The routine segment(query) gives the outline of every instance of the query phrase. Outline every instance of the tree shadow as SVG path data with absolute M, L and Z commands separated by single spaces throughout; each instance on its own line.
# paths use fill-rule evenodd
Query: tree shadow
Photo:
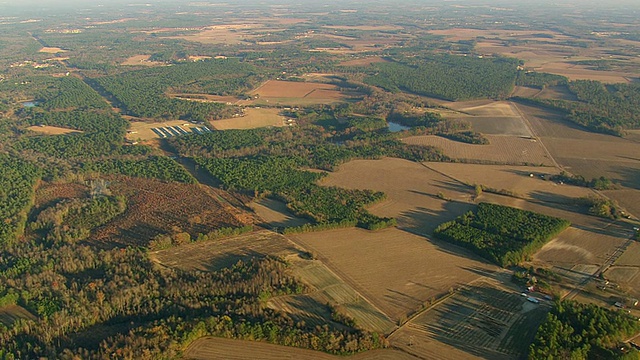
M 630 167 L 616 166 L 613 170 L 618 176 L 617 181 L 622 185 L 629 188 L 633 189 L 640 190 L 640 166 L 636 168 Z

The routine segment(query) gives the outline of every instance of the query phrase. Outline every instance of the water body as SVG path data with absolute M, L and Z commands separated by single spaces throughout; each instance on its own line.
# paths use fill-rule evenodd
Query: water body
M 411 129 L 409 128 L 411 127 L 406 126 L 396 123 L 392 122 L 388 122 L 388 128 L 390 132 L 398 132 Z

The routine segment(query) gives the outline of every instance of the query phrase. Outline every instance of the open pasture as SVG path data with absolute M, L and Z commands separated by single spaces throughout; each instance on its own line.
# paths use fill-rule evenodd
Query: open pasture
M 47 135 L 61 135 L 73 133 L 81 133 L 82 131 L 67 128 L 59 127 L 45 125 L 43 126 L 31 126 L 26 129 L 39 133 Z
M 230 119 L 215 120 L 211 122 L 213 127 L 218 130 L 241 129 L 251 129 L 263 127 L 280 127 L 285 126 L 288 124 L 293 124 L 293 122 L 287 122 L 286 118 L 279 114 L 280 110 L 272 108 L 252 108 L 248 107 L 243 109 L 244 116 L 235 117 Z
M 243 360 L 247 359 L 262 360 L 279 360 L 286 359 L 309 360 L 338 360 L 342 359 L 351 360 L 417 360 L 418 358 L 397 350 L 390 349 L 374 350 L 350 356 L 336 356 L 321 352 L 306 349 L 270 344 L 265 342 L 261 342 L 210 337 L 204 337 L 193 342 L 185 351 L 183 357 L 184 360 Z
M 35 321 L 37 318 L 26 309 L 18 305 L 8 305 L 0 307 L 0 323 L 10 328 L 16 321 L 24 319 L 25 320 L 31 320 Z
M 237 236 L 188 244 L 168 249 L 151 252 L 152 258 L 165 266 L 185 270 L 191 270 L 212 271 L 231 266 L 241 260 L 245 260 L 257 256 L 286 256 L 299 253 L 299 249 L 283 236 L 271 231 L 263 230 Z
M 263 24 L 253 23 L 245 23 L 243 24 L 224 24 L 209 26 L 196 31 L 192 31 L 185 35 L 173 36 L 165 36 L 165 38 L 182 40 L 214 45 L 221 44 L 235 45 L 244 43 L 257 37 L 260 30 L 268 29 Z M 170 31 L 174 31 L 174 29 L 165 29 L 165 32 Z M 275 29 L 270 29 L 270 31 L 275 31 Z
M 533 338 L 537 326 L 544 316 L 544 312 L 539 310 L 540 305 L 530 303 L 517 292 L 499 288 L 485 281 L 480 281 L 463 287 L 445 300 L 412 320 L 401 330 L 391 338 L 392 343 L 409 352 L 415 351 L 416 356 L 422 354 L 411 348 L 425 342 L 429 344 L 434 341 L 450 345 L 460 351 L 473 356 L 488 357 L 492 359 L 508 359 L 517 358 L 526 354 L 529 343 Z M 411 347 L 401 340 L 404 332 L 411 336 Z
M 515 136 L 484 135 L 489 141 L 489 145 L 483 145 L 469 144 L 456 141 L 433 135 L 426 135 L 424 136 L 413 136 L 402 139 L 405 143 L 414 145 L 433 146 L 442 149 L 443 153 L 451 158 L 468 162 L 491 163 L 521 165 L 528 165 L 526 164 L 551 166 L 552 162 L 547 156 L 542 146 L 534 139 Z
M 340 166 L 337 171 L 332 172 L 321 181 L 323 185 L 340 187 L 352 189 L 368 189 L 384 192 L 387 196 L 386 200 L 367 208 L 372 214 L 383 217 L 395 217 L 398 221 L 398 227 L 411 232 L 423 234 L 430 234 L 440 223 L 451 220 L 457 216 L 472 208 L 467 202 L 471 201 L 472 189 L 461 184 L 418 163 L 395 158 L 386 158 L 381 160 L 354 160 Z M 456 201 L 447 201 L 438 197 L 438 193 L 443 193 L 444 197 L 449 198 Z
M 328 104 L 346 101 L 347 96 L 338 90 L 337 86 L 329 84 L 310 82 L 297 82 L 273 80 L 269 80 L 251 92 L 250 94 L 259 96 L 260 97 L 252 102 L 256 104 L 283 105 L 301 105 Z
M 145 247 L 154 236 L 187 231 L 193 238 L 200 233 L 205 234 L 221 227 L 235 227 L 244 226 L 247 216 L 240 210 L 232 206 L 223 199 L 222 190 L 218 190 L 199 185 L 175 183 L 167 183 L 151 179 L 120 177 L 114 177 L 110 182 L 109 188 L 114 195 L 123 195 L 127 197 L 127 211 L 106 225 L 97 229 L 92 237 L 93 241 L 98 244 L 141 245 Z
M 418 310 L 426 301 L 437 297 L 447 292 L 450 288 L 459 286 L 494 272 L 498 268 L 484 262 L 474 255 L 462 249 L 443 242 L 429 240 L 423 237 L 393 228 L 375 232 L 354 228 L 296 235 L 290 238 L 312 252 L 335 273 L 392 320 L 397 320 Z

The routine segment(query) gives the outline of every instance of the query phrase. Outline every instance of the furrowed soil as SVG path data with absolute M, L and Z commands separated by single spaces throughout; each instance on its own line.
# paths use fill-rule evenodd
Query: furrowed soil
M 151 258 L 165 266 L 187 271 L 193 270 L 214 271 L 231 266 L 242 260 L 245 261 L 255 256 L 263 257 L 268 255 L 282 257 L 294 254 L 298 254 L 301 250 L 283 236 L 271 231 L 263 230 L 237 236 L 192 243 L 164 250 L 150 252 Z
M 338 360 L 342 359 L 351 360 L 417 360 L 418 358 L 397 350 L 390 349 L 374 350 L 351 356 L 337 356 L 321 352 L 260 342 L 244 340 L 227 339 L 211 337 L 205 337 L 195 341 L 185 350 L 183 360 L 244 360 L 248 359 L 263 360 L 300 359 L 298 360 Z
M 313 253 L 336 274 L 394 321 L 421 308 L 426 301 L 440 296 L 452 288 L 491 274 L 498 268 L 486 263 L 471 253 L 443 242 L 429 240 L 423 237 L 393 228 L 374 232 L 354 228 L 296 235 L 289 237 L 295 242 L 300 244 Z

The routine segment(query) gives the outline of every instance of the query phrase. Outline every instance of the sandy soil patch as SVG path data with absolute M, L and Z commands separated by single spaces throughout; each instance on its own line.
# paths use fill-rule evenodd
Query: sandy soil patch
M 189 133 L 193 132 L 192 129 L 202 127 L 202 125 L 195 125 L 183 120 L 171 120 L 173 121 L 159 122 L 150 122 L 132 121 L 126 137 L 130 140 L 135 141 L 143 141 L 160 138 L 160 136 L 151 129 L 155 128 L 173 126 L 177 126 L 183 129 Z
M 471 205 L 465 203 L 471 199 L 471 189 L 418 163 L 394 158 L 386 158 L 381 160 L 354 160 L 340 166 L 338 171 L 330 173 L 328 177 L 322 180 L 322 185 L 335 186 L 353 189 L 369 189 L 384 192 L 387 196 L 387 200 L 370 207 L 369 211 L 378 216 L 393 217 L 397 219 L 399 228 L 422 234 L 429 234 L 441 223 L 452 219 L 470 209 Z M 442 193 L 446 197 L 456 201 L 446 201 L 437 197 L 437 193 Z
M 338 66 L 368 66 L 372 64 L 378 63 L 382 63 L 387 62 L 387 60 L 381 57 L 366 57 L 364 58 L 359 58 L 351 60 L 349 60 L 339 63 Z
M 264 342 L 259 342 L 244 340 L 227 339 L 210 337 L 205 337 L 195 341 L 185 350 L 183 360 L 210 360 L 215 359 L 238 360 L 250 359 L 261 360 L 281 360 L 284 358 L 289 359 L 312 360 L 338 360 L 342 359 L 353 360 L 416 360 L 417 358 L 400 351 L 389 349 L 379 350 L 375 350 L 351 356 L 336 356 L 321 352 L 271 344 Z
M 437 241 L 430 241 L 426 238 L 393 228 L 375 232 L 355 228 L 297 235 L 291 238 L 316 254 L 319 259 L 390 318 L 395 320 L 418 309 L 427 300 L 445 293 L 452 287 L 465 284 L 497 269 L 462 249 Z
M 213 58 L 210 56 L 197 56 L 191 55 L 187 58 L 192 61 L 200 61 Z
M 46 126 L 31 126 L 27 128 L 29 130 L 40 133 L 48 135 L 60 135 L 74 133 L 81 133 L 82 131 L 71 129 L 59 127 L 44 125 Z
M 404 143 L 415 145 L 430 146 L 434 146 L 442 149 L 444 154 L 454 159 L 459 159 L 464 161 L 524 165 L 529 164 L 551 166 L 552 162 L 547 156 L 541 145 L 533 139 L 524 138 L 515 136 L 489 135 L 485 135 L 491 144 L 485 145 L 477 145 L 458 142 L 434 135 L 426 136 L 414 136 L 403 139 Z
M 61 48 L 55 47 L 43 47 L 43 48 L 39 50 L 39 52 L 44 53 L 50 53 L 52 54 L 66 52 L 68 51 Z
M 244 116 L 241 116 L 229 119 L 216 120 L 211 122 L 212 126 L 218 130 L 241 129 L 251 129 L 263 127 L 279 127 L 286 126 L 289 124 L 294 124 L 294 121 L 288 122 L 286 118 L 279 114 L 280 110 L 271 108 L 243 108 Z
M 149 61 L 151 55 L 135 55 L 122 62 L 121 65 L 132 66 L 155 66 L 163 64 L 159 62 Z

